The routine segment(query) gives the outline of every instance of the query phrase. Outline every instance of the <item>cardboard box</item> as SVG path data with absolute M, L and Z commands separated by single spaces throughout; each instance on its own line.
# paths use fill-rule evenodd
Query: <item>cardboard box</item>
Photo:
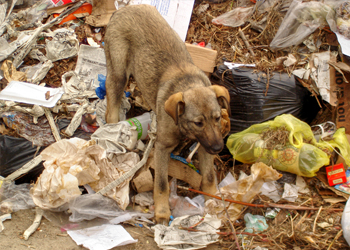
M 350 134 L 350 83 L 346 83 L 344 79 L 343 75 L 336 71 L 335 74 L 335 82 L 337 86 L 338 98 L 337 113 L 336 122 L 337 128 L 344 127 L 347 134 Z M 350 80 L 350 73 L 344 73 L 345 76 L 348 81 Z

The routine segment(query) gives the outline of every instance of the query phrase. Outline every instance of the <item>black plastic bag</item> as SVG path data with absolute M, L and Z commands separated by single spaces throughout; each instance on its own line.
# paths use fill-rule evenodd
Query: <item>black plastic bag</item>
M 266 97 L 265 95 L 267 84 L 267 78 L 265 73 L 251 68 L 242 68 L 228 69 L 225 65 L 221 65 L 218 69 L 212 76 L 212 82 L 226 87 L 230 94 L 231 102 L 230 100 L 231 114 L 230 118 L 231 124 L 231 133 L 236 133 L 244 130 L 252 125 L 271 120 L 282 114 L 291 114 L 303 121 L 310 123 L 315 117 L 320 109 L 315 98 L 311 96 L 310 92 L 298 82 L 294 75 L 289 76 L 287 73 L 274 72 L 270 73 L 269 85 Z
M 0 135 L 0 176 L 6 177 L 20 168 L 28 162 L 34 158 L 36 151 L 38 156 L 45 147 L 41 147 L 39 152 L 37 152 L 37 147 L 31 144 L 33 143 L 23 138 L 18 138 L 4 135 Z M 16 184 L 29 183 L 36 180 L 38 176 L 42 173 L 44 167 L 41 163 L 15 181 Z
M 33 143 L 23 138 L 18 138 L 4 135 L 0 135 L 0 176 L 6 177 L 22 167 L 24 165 L 35 157 L 35 155 L 39 155 L 46 147 L 40 147 L 40 149 L 37 153 L 37 147 L 32 145 Z M 42 162 L 27 173 L 20 177 L 15 181 L 16 184 L 27 183 L 35 182 L 40 175 L 44 169 L 43 162 Z M 78 137 L 86 140 L 90 140 L 91 134 L 84 131 L 80 129 L 77 129 L 72 137 Z M 69 124 L 71 120 L 64 119 L 60 119 L 57 123 L 60 130 L 65 129 Z

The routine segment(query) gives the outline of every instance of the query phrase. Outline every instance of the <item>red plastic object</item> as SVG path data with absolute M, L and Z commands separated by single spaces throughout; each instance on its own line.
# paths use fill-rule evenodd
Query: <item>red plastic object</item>
M 72 3 L 72 0 L 51 0 L 52 3 L 56 5 L 54 6 L 59 6 L 64 5 L 70 3 Z
M 72 13 L 70 14 L 66 17 L 59 23 L 60 25 L 71 20 L 73 20 L 77 19 L 75 15 L 76 14 L 80 14 L 87 13 L 91 14 L 92 10 L 92 5 L 88 3 L 84 3 L 82 6 Z M 56 17 L 60 15 L 59 14 L 55 14 L 52 16 Z
M 201 47 L 205 47 L 205 42 L 201 42 L 197 44 L 197 45 Z
M 343 183 L 347 181 L 346 176 L 346 174 L 344 168 L 343 163 L 342 163 L 331 166 L 326 167 L 327 177 L 329 185 L 332 186 Z

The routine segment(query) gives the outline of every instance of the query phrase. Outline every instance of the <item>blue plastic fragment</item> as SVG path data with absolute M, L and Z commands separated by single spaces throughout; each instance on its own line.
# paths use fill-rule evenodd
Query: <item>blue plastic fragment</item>
M 103 74 L 98 74 L 99 88 L 98 86 L 95 90 L 96 94 L 100 99 L 104 99 L 106 94 L 106 88 L 105 86 L 106 76 L 102 75 Z

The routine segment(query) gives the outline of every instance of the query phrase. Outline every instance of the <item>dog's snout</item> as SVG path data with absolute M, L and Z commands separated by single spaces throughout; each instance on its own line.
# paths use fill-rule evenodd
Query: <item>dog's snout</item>
M 218 144 L 214 144 L 211 149 L 212 149 L 213 153 L 218 153 L 222 150 L 224 145 L 222 144 L 224 143 L 216 143 Z

